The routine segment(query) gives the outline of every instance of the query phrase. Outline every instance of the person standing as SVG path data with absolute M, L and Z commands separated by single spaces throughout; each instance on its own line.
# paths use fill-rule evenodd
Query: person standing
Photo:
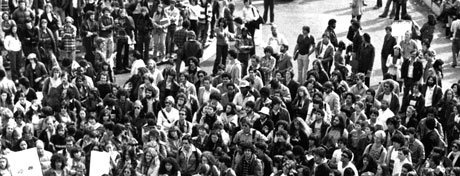
M 358 72 L 364 73 L 366 75 L 365 82 L 366 86 L 369 87 L 370 85 L 370 79 L 373 68 L 375 55 L 375 49 L 373 45 L 371 43 L 371 39 L 369 34 L 364 32 L 363 37 L 363 43 L 361 48 L 358 54 L 358 62 L 359 60 Z
M 68 16 L 65 19 L 65 24 L 63 27 L 62 40 L 64 44 L 64 58 L 68 58 L 72 60 L 73 61 L 75 60 L 76 52 L 76 42 L 77 28 L 72 24 L 74 21 L 72 17 Z
M 106 7 L 101 11 L 103 12 L 103 16 L 99 18 L 99 27 L 100 25 L 99 37 L 103 39 L 105 44 L 105 46 L 102 51 L 107 56 L 105 57 L 110 58 L 113 53 L 113 35 L 114 21 L 112 17 L 110 15 L 110 9 L 107 7 Z
M 404 60 L 401 67 L 401 77 L 404 81 L 404 96 L 407 97 L 410 95 L 409 93 L 417 83 L 418 82 L 419 82 L 423 75 L 423 65 L 421 61 L 417 57 L 419 52 L 416 51 L 412 52 L 411 57 L 410 59 L 404 59 Z
M 339 47 L 339 45 L 338 41 L 337 36 L 334 30 L 336 27 L 336 23 L 338 22 L 334 19 L 330 19 L 328 22 L 328 26 L 325 31 L 324 33 L 327 33 L 329 35 L 330 39 L 330 41 L 335 48 Z
M 264 0 L 264 11 L 263 18 L 266 23 L 266 24 L 270 24 L 274 23 L 274 1 L 276 0 Z M 270 11 L 270 22 L 268 22 L 268 11 Z
M 127 15 L 126 9 L 122 9 L 120 13 L 120 15 L 115 21 L 116 26 L 117 28 L 116 33 L 117 31 L 116 50 L 117 50 L 116 61 L 116 69 L 117 67 L 116 73 L 121 73 L 126 72 L 129 70 L 127 68 L 129 64 L 129 41 L 134 40 L 134 33 L 135 25 L 132 17 Z
M 458 16 L 457 15 L 456 20 L 453 21 L 451 25 L 450 30 L 452 33 L 453 38 L 452 43 L 452 48 L 453 62 L 452 67 L 456 67 L 457 65 L 458 54 L 460 50 L 460 32 L 456 32 L 460 29 L 460 16 Z
M 82 43 L 85 48 L 85 54 L 84 58 L 88 61 L 92 63 L 93 66 L 95 63 L 95 58 L 94 53 L 95 49 L 94 42 L 96 38 L 97 34 L 99 30 L 99 25 L 97 21 L 96 23 L 95 16 L 95 15 L 93 11 L 88 11 L 86 14 L 86 20 L 83 22 L 81 31 L 82 39 Z
M 329 35 L 328 33 L 324 33 L 322 37 L 322 41 L 318 43 L 315 49 L 316 54 L 316 58 L 320 61 L 327 74 L 330 75 L 330 72 L 333 61 L 334 53 L 334 46 L 331 44 Z
M 29 21 L 35 21 L 35 14 L 31 9 L 26 7 L 26 3 L 25 0 L 19 0 L 19 5 L 17 9 L 11 14 L 12 18 L 16 23 L 18 27 L 18 35 L 21 39 L 24 33 L 26 29 L 26 22 Z
M 148 15 L 148 11 L 147 7 L 141 7 L 141 13 L 135 20 L 135 25 L 137 32 L 137 39 L 136 37 L 137 45 L 137 50 L 141 55 L 143 60 L 147 62 L 149 52 L 149 48 L 151 37 L 151 32 L 154 28 L 153 23 L 149 16 Z
M 226 60 L 229 46 L 228 45 L 231 34 L 228 32 L 227 28 L 227 24 L 224 18 L 220 18 L 217 22 L 217 26 L 215 30 L 214 30 L 216 37 L 217 40 L 216 45 L 216 57 L 213 68 L 212 72 L 214 76 L 216 74 L 218 70 L 218 66 L 221 64 L 225 66 L 226 64 Z
M 23 63 L 23 57 L 21 41 L 19 39 L 17 32 L 18 29 L 17 26 L 13 26 L 11 32 L 12 30 L 11 34 L 6 36 L 4 42 L 4 46 L 8 53 L 9 60 L 11 61 L 11 70 L 12 80 L 16 81 L 20 76 L 20 71 L 19 71 Z
M 392 36 L 392 28 L 391 26 L 387 26 L 385 29 L 386 34 L 384 38 L 384 42 L 382 48 L 381 54 L 381 58 L 382 74 L 385 75 L 388 71 L 388 67 L 386 66 L 387 60 L 389 55 L 393 55 L 393 47 L 397 44 L 396 39 L 396 38 Z
M 361 18 L 362 17 L 363 11 L 363 5 L 364 1 L 362 0 L 353 0 L 352 3 L 351 8 L 352 6 L 352 19 L 356 19 L 359 23 Z
M 153 31 L 154 51 L 154 57 L 160 56 L 158 57 L 162 58 L 165 54 L 165 41 L 167 33 L 168 26 L 170 25 L 170 20 L 167 14 L 163 5 L 159 4 L 156 11 L 154 12 L 153 19 L 154 31 Z
M 305 78 L 307 78 L 307 74 L 310 60 L 309 61 L 309 57 L 314 51 L 315 41 L 314 37 L 310 34 L 310 27 L 308 26 L 303 26 L 302 31 L 303 32 L 299 35 L 297 39 L 297 43 L 294 50 L 294 60 L 297 60 L 298 66 L 298 82 L 303 85 L 304 79 Z
M 271 34 L 268 39 L 267 45 L 272 47 L 273 49 L 273 57 L 274 57 L 278 60 L 280 56 L 280 49 L 282 45 L 288 45 L 288 43 L 286 39 L 282 34 L 278 32 L 278 29 L 276 25 L 272 24 L 271 29 Z
M 174 52 L 174 35 L 177 28 L 181 22 L 182 19 L 180 13 L 179 9 L 175 7 L 176 3 L 176 1 L 175 0 L 171 0 L 169 6 L 170 7 L 165 8 L 165 11 L 170 20 L 170 24 L 167 28 L 166 43 L 166 49 L 165 53 L 167 56 L 171 56 Z

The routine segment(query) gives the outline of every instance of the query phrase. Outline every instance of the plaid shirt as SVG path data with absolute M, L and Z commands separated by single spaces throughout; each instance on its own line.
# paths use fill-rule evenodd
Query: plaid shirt
M 183 49 L 185 43 L 187 38 L 187 32 L 188 32 L 187 30 L 183 28 L 184 29 L 177 30 L 174 34 L 174 42 L 177 46 L 179 49 Z

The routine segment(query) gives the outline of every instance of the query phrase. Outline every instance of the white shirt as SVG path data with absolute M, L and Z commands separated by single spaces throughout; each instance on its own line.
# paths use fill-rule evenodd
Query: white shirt
M 258 11 L 255 7 L 254 8 L 251 4 L 248 9 L 246 6 L 244 6 L 242 12 L 243 10 L 243 20 L 247 22 L 250 21 L 252 21 L 257 20 L 258 16 L 259 18 Z
M 159 126 L 163 126 L 167 128 L 171 127 L 175 121 L 179 120 L 179 111 L 176 109 L 172 107 L 170 111 L 168 112 L 165 108 L 158 112 L 158 121 L 157 123 Z M 166 118 L 163 114 L 163 111 L 166 116 Z
M 21 42 L 19 39 L 19 38 L 14 37 L 11 35 L 7 35 L 4 40 L 4 46 L 7 51 L 16 51 L 14 52 L 20 51 L 22 47 Z
M 203 95 L 202 99 L 203 97 L 203 102 L 208 102 L 210 100 L 211 88 L 209 91 L 205 89 L 204 90 Z
M 376 120 L 376 124 L 382 125 L 383 129 L 386 130 L 387 128 L 386 122 L 388 118 L 390 118 L 394 116 L 394 114 L 388 107 L 384 112 L 381 108 L 379 111 L 379 115 Z
M 429 107 L 432 106 L 432 99 L 434 91 L 435 86 L 431 87 L 431 89 L 428 85 L 427 88 L 425 95 L 425 107 Z
M 408 69 L 408 78 L 413 78 L 413 68 L 414 70 L 413 62 L 410 62 Z
M 388 94 L 385 94 L 383 96 L 383 100 L 386 100 L 389 104 L 391 102 L 392 98 L 392 94 L 391 93 L 387 95 Z
M 349 165 L 343 166 L 342 167 L 343 163 L 344 162 L 339 162 L 337 166 L 339 172 L 343 175 L 345 170 L 348 168 L 351 168 L 354 172 L 354 176 L 359 176 L 358 174 L 358 170 L 357 170 L 355 165 L 351 163 L 351 161 L 347 164 Z
M 393 171 L 392 175 L 395 176 L 395 175 L 399 176 L 401 174 L 402 170 L 402 165 L 406 164 L 407 163 L 412 164 L 407 158 L 403 161 L 402 161 L 398 158 L 396 159 L 395 160 L 393 167 Z M 393 153 L 397 153 L 396 154 L 399 152 L 394 151 Z
M 272 47 L 275 54 L 280 52 L 280 48 L 281 44 L 285 44 L 288 45 L 288 43 L 284 36 L 278 33 L 277 32 L 277 36 L 275 37 L 271 34 L 268 40 L 267 45 Z

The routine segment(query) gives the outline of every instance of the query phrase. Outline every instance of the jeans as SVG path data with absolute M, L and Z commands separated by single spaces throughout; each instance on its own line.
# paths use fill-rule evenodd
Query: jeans
M 406 16 L 407 14 L 407 2 L 404 0 L 403 1 L 401 4 L 396 4 L 395 18 L 393 19 L 398 20 L 400 20 L 401 19 Z M 401 12 L 401 18 L 400 17 L 400 10 Z
M 273 23 L 274 21 L 274 0 L 264 0 L 264 11 L 263 18 L 266 23 L 267 21 L 268 23 L 267 14 L 270 9 L 270 22 Z
M 385 16 L 385 18 L 388 14 L 390 6 L 393 0 L 387 0 L 384 10 L 384 13 L 383 11 L 382 16 Z M 394 15 L 395 11 L 395 5 L 393 2 L 393 7 L 391 11 L 390 16 Z
M 459 55 L 460 47 L 460 38 L 454 38 L 452 41 L 452 49 L 453 61 L 453 65 L 457 65 L 458 53 Z
M 117 47 L 116 64 L 116 68 L 120 70 L 121 69 L 123 69 L 129 66 L 129 47 L 128 40 L 118 40 L 117 43 Z
M 241 62 L 242 66 L 242 74 L 240 75 L 244 75 L 243 76 L 247 74 L 248 63 L 249 61 L 250 53 L 239 53 L 238 56 L 238 60 Z
M 204 45 L 206 43 L 207 39 L 209 24 L 207 23 L 198 23 L 198 28 L 197 39 Z
M 166 53 L 164 54 L 169 54 L 170 52 L 170 54 L 174 53 L 174 36 L 176 29 L 176 24 L 171 24 L 168 28 L 168 29 L 166 37 Z
M 212 73 L 215 74 L 217 73 L 218 69 L 220 64 L 226 65 L 226 60 L 228 52 L 228 45 L 217 45 L 216 50 L 216 57 L 213 68 Z
M 389 53 L 384 53 L 386 54 L 382 54 L 381 57 L 381 58 L 382 74 L 385 75 L 388 71 L 388 67 L 386 65 L 387 60 L 389 55 L 391 54 Z
M 156 32 L 153 34 L 154 50 L 154 57 L 156 57 L 159 52 L 159 56 L 164 56 L 165 52 L 165 45 L 166 33 L 164 32 Z
M 101 52 L 106 53 L 106 58 L 110 58 L 112 55 L 114 51 L 114 44 L 113 37 L 100 37 L 104 40 L 105 46 L 106 47 L 101 50 L 103 51 Z
M 20 51 L 8 51 L 8 56 L 10 60 L 11 74 L 12 80 L 15 81 L 19 79 L 21 75 L 20 74 L 20 70 L 24 65 L 24 61 L 23 54 L 22 50 Z
M 309 65 L 309 55 L 307 54 L 304 55 L 298 54 L 297 62 L 298 64 L 298 81 L 301 85 L 302 84 L 306 81 L 303 80 L 307 78 L 307 74 Z
M 94 51 L 94 38 L 92 37 L 84 37 L 82 43 L 85 49 L 85 59 L 93 65 L 95 65 L 94 58 L 95 60 Z
M 142 34 L 137 36 L 137 51 L 142 55 L 142 59 L 146 62 L 149 57 L 149 49 L 150 41 L 151 39 L 150 34 Z

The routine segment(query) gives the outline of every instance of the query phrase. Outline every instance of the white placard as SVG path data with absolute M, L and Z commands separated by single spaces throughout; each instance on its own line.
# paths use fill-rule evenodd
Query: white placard
M 12 175 L 13 176 L 41 176 L 43 175 L 41 166 L 36 148 L 31 148 L 29 149 L 17 152 L 12 152 L 7 155 L 8 161 Z
M 89 176 L 100 176 L 104 174 L 109 174 L 110 166 L 110 157 L 109 153 L 106 152 L 92 151 L 91 152 L 90 169 Z

